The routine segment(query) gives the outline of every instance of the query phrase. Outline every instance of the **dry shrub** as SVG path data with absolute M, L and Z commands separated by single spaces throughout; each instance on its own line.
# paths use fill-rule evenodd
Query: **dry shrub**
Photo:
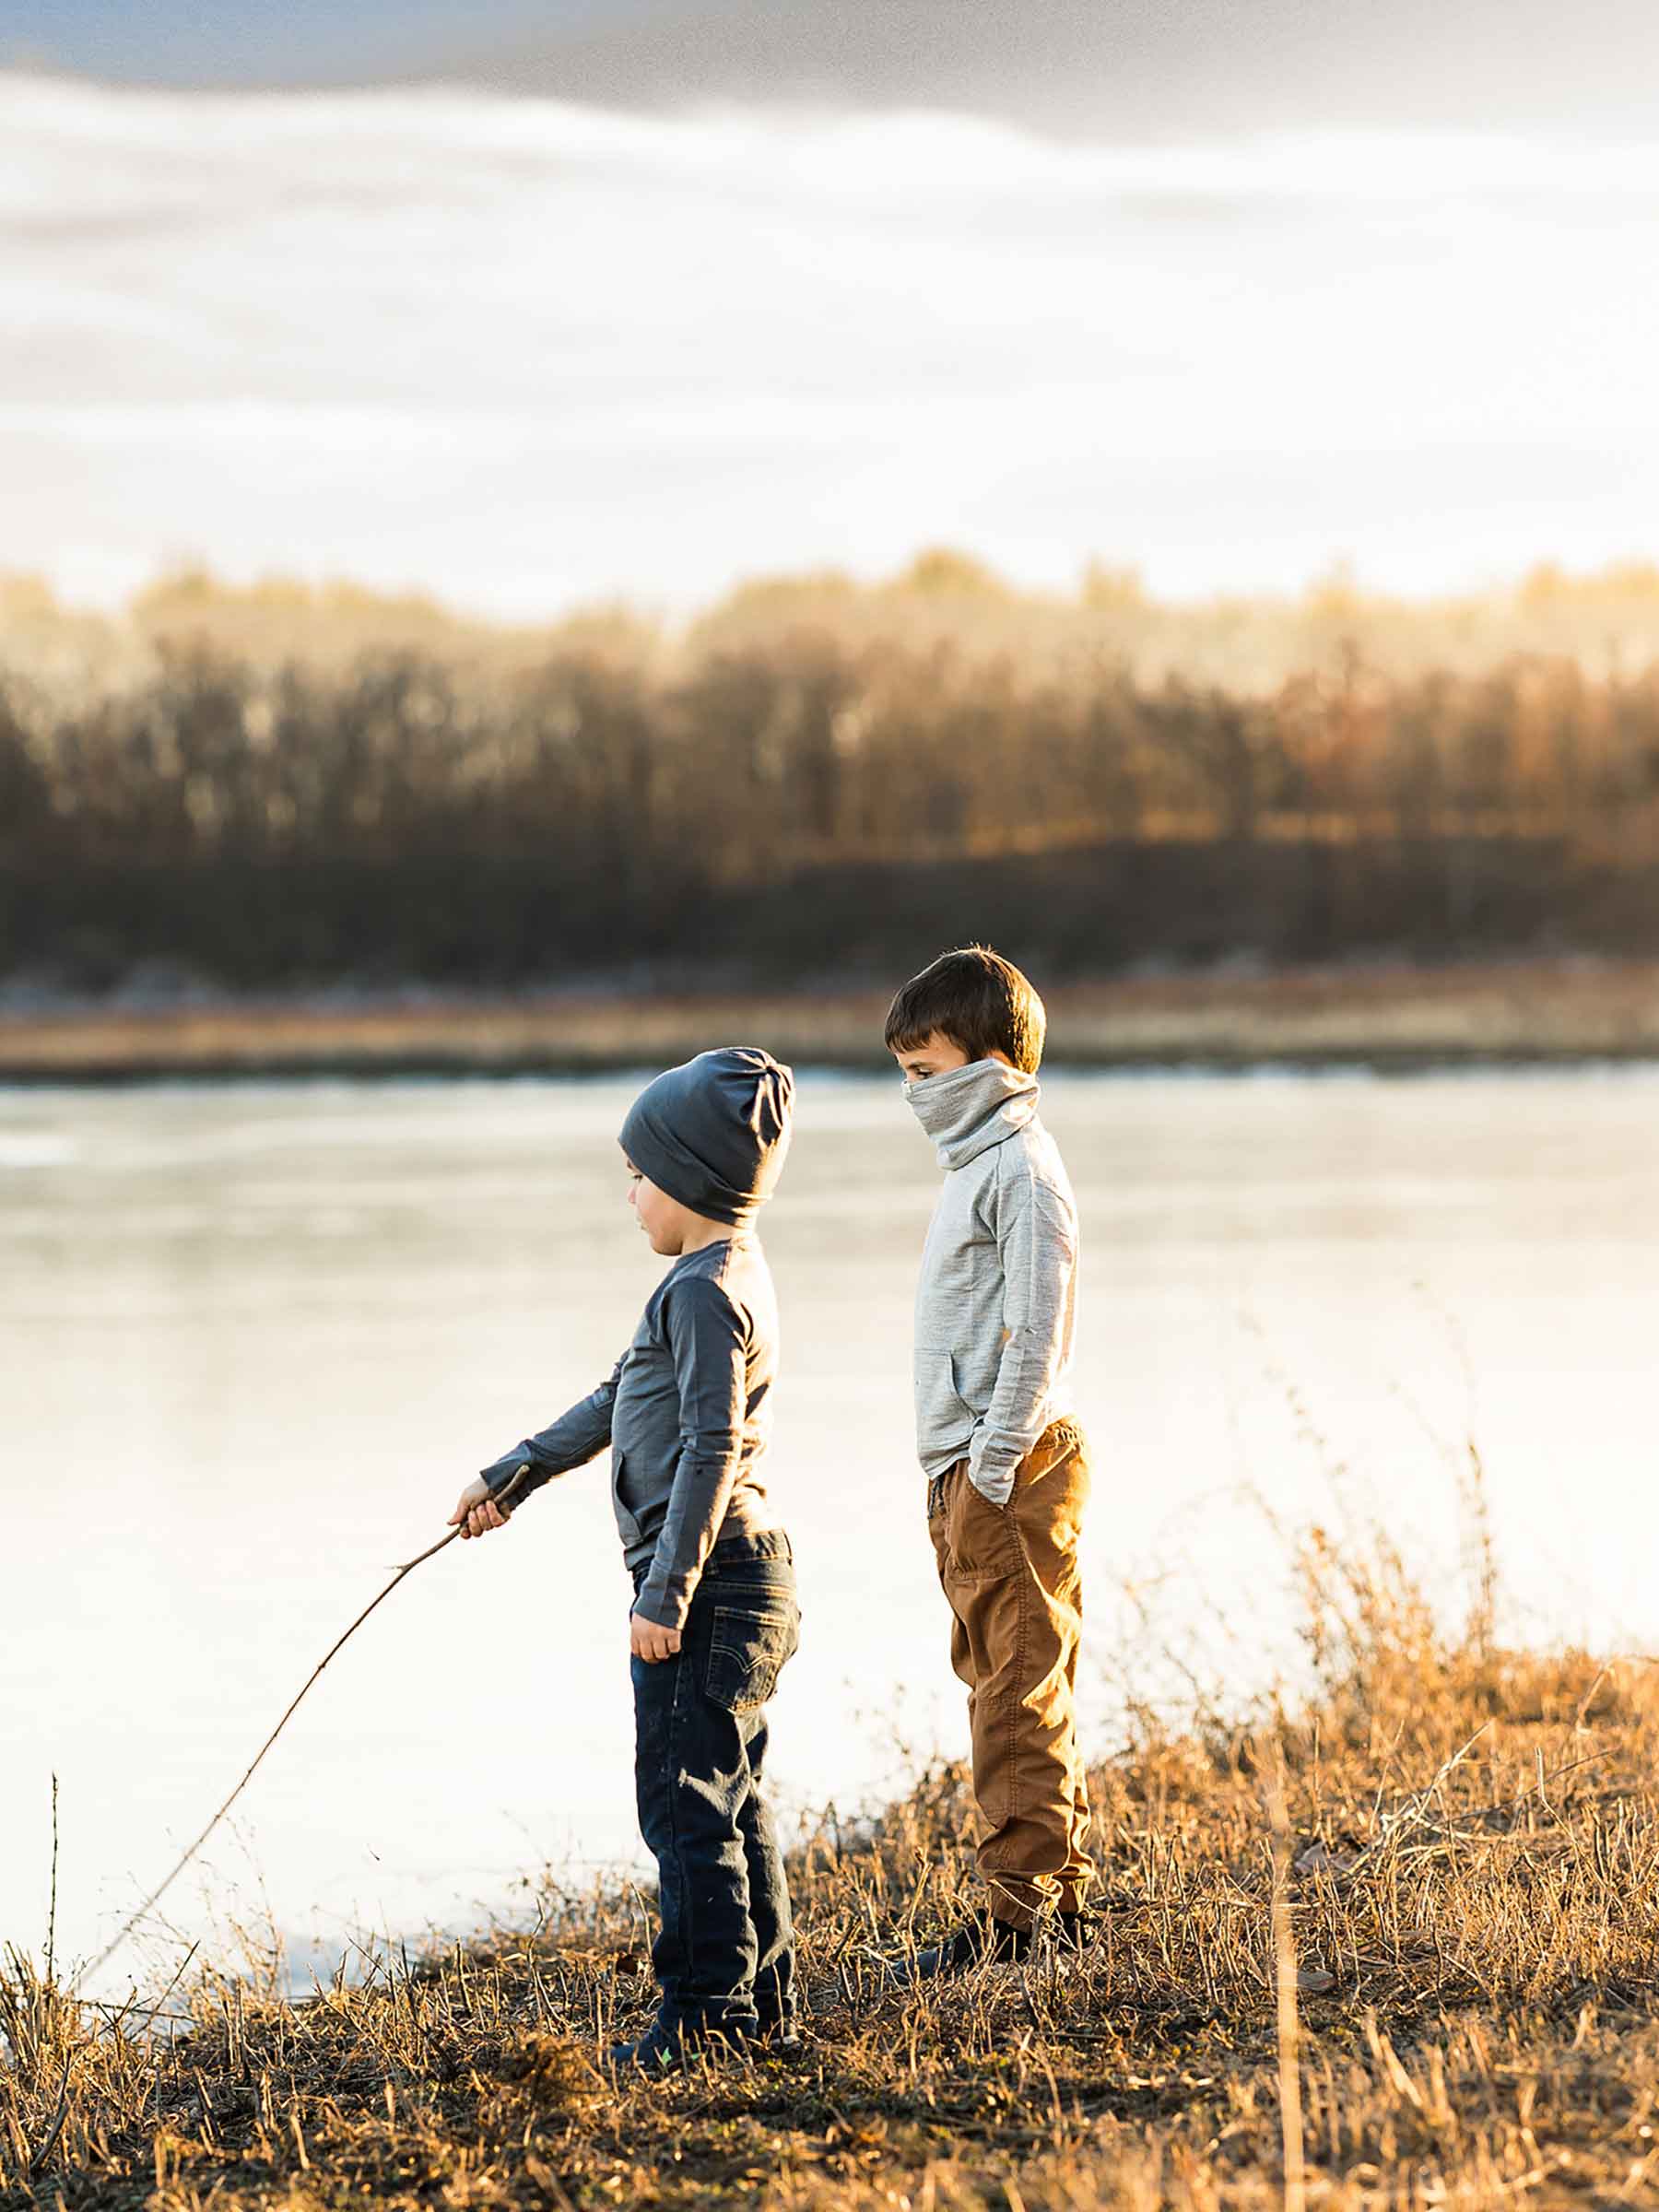
M 215 2206 L 751 2205 L 803 2212 L 1011 2206 L 1029 2212 L 1104 2212 L 1105 2206 L 1237 2212 L 1284 2202 L 1271 1916 L 1275 1873 L 1262 1761 L 1283 1762 L 1288 1830 L 1283 1892 L 1297 1978 L 1307 2202 L 1337 2208 L 1659 2201 L 1659 2015 L 1653 1986 L 1659 1910 L 1659 1699 L 1645 1664 L 1500 1649 L 1484 1615 L 1445 1636 L 1393 1557 L 1346 1558 L 1314 1535 L 1301 1559 L 1317 1690 L 1271 1728 L 1146 1737 L 1096 1771 L 1104 1933 L 1089 1952 L 899 1991 L 881 1971 L 952 1922 L 972 1895 L 966 1778 L 936 1765 L 881 1817 L 852 1825 L 827 1815 L 794 1848 L 792 1868 L 810 2010 L 802 2055 L 705 2068 L 665 2087 L 614 2082 L 603 2064 L 608 2043 L 643 2025 L 653 1999 L 633 1898 L 546 1896 L 534 1929 L 508 1927 L 288 2006 L 209 1972 L 172 2001 L 182 2023 L 89 2012 L 15 1953 L 0 1986 L 0 2205 Z

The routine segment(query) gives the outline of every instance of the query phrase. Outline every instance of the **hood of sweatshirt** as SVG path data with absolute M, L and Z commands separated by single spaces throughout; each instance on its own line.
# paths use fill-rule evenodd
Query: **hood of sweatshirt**
M 993 1058 L 982 1060 L 904 1087 L 904 1095 L 927 1135 L 934 1141 L 941 1166 L 947 1170 L 959 1169 L 1029 1124 L 1036 1115 L 1041 1087 L 1036 1077 Z

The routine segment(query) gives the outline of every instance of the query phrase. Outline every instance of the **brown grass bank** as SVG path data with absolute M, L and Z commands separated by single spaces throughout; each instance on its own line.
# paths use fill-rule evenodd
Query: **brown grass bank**
M 885 990 L 831 992 L 470 996 L 322 1004 L 236 1001 L 147 1010 L 106 1006 L 0 1018 L 0 1082 L 90 1081 L 171 1076 L 575 1073 L 667 1064 L 724 1039 L 751 1038 L 799 1065 L 885 1069 L 880 1042 Z M 1406 964 L 1132 977 L 1049 987 L 1051 1064 L 1077 1066 L 1355 1065 L 1403 1069 L 1481 1061 L 1524 1063 L 1659 1056 L 1659 961 L 1531 960 L 1421 969 Z
M 768 2059 L 660 2086 L 617 2087 L 601 2063 L 608 2041 L 642 2024 L 650 2000 L 638 1900 L 544 1894 L 534 1930 L 509 1928 L 290 2007 L 209 1972 L 171 2002 L 184 2017 L 158 2035 L 133 2014 L 96 2028 L 20 1959 L 0 1982 L 0 2206 L 225 2207 L 735 2206 L 850 2212 L 992 2206 L 1016 2212 L 1256 2207 L 1286 2203 L 1275 1983 L 1273 1779 L 1282 1761 L 1288 1834 L 1280 1894 L 1300 1985 L 1300 2085 L 1308 2203 L 1333 2207 L 1650 2204 L 1659 2201 L 1659 1688 L 1648 1665 L 1497 1650 L 1480 1625 L 1448 1641 L 1394 1571 L 1344 1570 L 1315 1542 L 1306 1558 L 1318 1691 L 1305 1711 L 1236 1732 L 1147 1733 L 1096 1771 L 1108 1932 L 1095 1951 L 910 1994 L 884 1990 L 876 1964 L 951 1920 L 965 1877 L 961 1777 L 935 1772 L 878 1823 L 852 1836 L 830 1824 L 802 1841 L 794 1865 L 806 1980 L 817 2000 L 799 2060 Z

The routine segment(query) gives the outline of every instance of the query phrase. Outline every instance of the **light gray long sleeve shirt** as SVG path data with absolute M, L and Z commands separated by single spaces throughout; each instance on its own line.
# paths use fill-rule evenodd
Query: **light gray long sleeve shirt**
M 930 1479 L 966 1457 L 971 1480 L 991 1502 L 1004 1506 L 1012 1493 L 1015 1469 L 1052 1422 L 1070 1416 L 1078 1235 L 1075 1200 L 1059 1150 L 1038 1117 L 1038 1080 L 989 1058 L 905 1087 L 905 1096 L 935 1146 L 946 1176 L 925 1243 L 915 1308 L 914 1379 L 918 1455 Z

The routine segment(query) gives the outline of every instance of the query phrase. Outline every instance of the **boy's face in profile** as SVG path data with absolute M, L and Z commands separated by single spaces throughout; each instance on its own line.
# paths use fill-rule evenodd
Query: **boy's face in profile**
M 729 1239 L 733 1232 L 728 1226 L 700 1216 L 659 1188 L 623 1155 L 629 1182 L 628 1201 L 653 1253 L 661 1256 L 679 1257 L 716 1241 Z
M 629 1180 L 628 1202 L 635 1213 L 639 1228 L 645 1234 L 653 1251 L 663 1256 L 677 1256 L 683 1249 L 687 1210 L 644 1176 L 624 1155 L 625 1165 Z
M 936 1075 L 949 1072 L 970 1065 L 971 1057 L 966 1050 L 942 1031 L 935 1030 L 918 1046 L 907 1049 L 894 1048 L 893 1055 L 906 1082 L 923 1082 Z M 994 1050 L 986 1056 L 1011 1065 L 1006 1054 Z

